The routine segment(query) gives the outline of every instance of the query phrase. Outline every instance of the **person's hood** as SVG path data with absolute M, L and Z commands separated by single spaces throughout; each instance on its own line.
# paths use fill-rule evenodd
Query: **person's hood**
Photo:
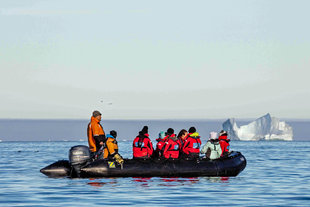
M 227 140 L 227 135 L 221 135 L 221 137 L 220 135 L 218 139 L 221 140 Z
M 164 139 L 175 137 L 176 137 L 176 134 L 167 134 L 165 138 Z
M 113 135 L 107 134 L 106 137 L 109 138 L 115 139 L 115 137 L 111 136 Z
M 92 115 L 91 120 L 91 122 L 94 122 L 99 123 L 100 121 L 94 117 Z
M 221 137 L 220 135 L 218 139 L 221 140 L 219 141 L 223 140 L 227 142 L 230 142 L 230 139 L 227 138 L 227 135 L 222 135 Z
M 149 138 L 149 134 L 148 133 L 144 133 L 141 131 L 140 131 L 138 136 L 136 137 L 145 138 Z
M 199 137 L 199 133 L 197 132 L 192 133 L 188 134 L 190 137 Z
M 219 139 L 209 139 L 209 141 L 213 144 L 219 144 Z
M 165 139 L 163 138 L 157 138 L 156 141 L 158 142 L 163 141 L 164 143 Z
M 175 136 L 170 136 L 169 139 L 172 139 L 174 141 L 178 141 L 178 138 Z

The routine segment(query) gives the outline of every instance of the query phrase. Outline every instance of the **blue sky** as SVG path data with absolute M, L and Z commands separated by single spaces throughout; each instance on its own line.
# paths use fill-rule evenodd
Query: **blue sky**
M 245 118 L 258 117 L 269 112 L 275 116 L 285 118 L 310 118 L 309 68 L 310 64 L 310 30 L 308 26 L 310 1 L 304 1 L 153 1 L 97 1 L 87 2 L 83 1 L 31 0 L 16 0 L 12 1 L 0 1 L 0 73 L 0 95 L 1 99 L 0 118 L 88 118 L 92 110 L 97 109 L 103 111 L 104 117 L 109 119 L 198 118 Z

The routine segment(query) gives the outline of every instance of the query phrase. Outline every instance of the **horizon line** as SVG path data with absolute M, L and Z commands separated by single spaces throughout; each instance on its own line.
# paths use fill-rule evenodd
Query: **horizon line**
M 102 121 L 221 121 L 230 119 L 234 118 L 240 121 L 249 121 L 257 119 L 261 117 L 255 118 L 239 118 L 231 117 L 229 118 L 149 118 L 151 119 L 143 118 L 126 118 L 122 119 L 116 118 L 115 119 L 111 118 L 107 119 L 103 119 Z M 83 118 L 0 118 L 0 121 L 6 120 L 15 121 L 13 120 L 28 121 L 76 121 L 80 121 L 89 120 L 89 118 L 81 119 Z M 291 121 L 310 121 L 310 118 L 279 118 L 280 120 Z

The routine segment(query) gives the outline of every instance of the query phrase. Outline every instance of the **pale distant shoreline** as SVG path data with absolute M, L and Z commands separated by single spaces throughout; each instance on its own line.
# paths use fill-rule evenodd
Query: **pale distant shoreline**
M 8 141 L 61 141 L 65 140 L 72 141 L 78 141 L 79 139 L 86 140 L 87 138 L 86 130 L 89 119 L 29 119 L 0 119 L 0 138 L 3 142 Z M 111 130 L 117 130 L 119 135 L 119 140 L 132 140 L 138 133 L 144 125 L 148 125 L 151 139 L 155 144 L 159 131 L 164 131 L 170 127 L 174 128 L 176 133 L 183 128 L 187 129 L 192 126 L 195 126 L 200 134 L 203 140 L 208 139 L 210 131 L 220 131 L 222 128 L 222 124 L 226 119 L 216 119 L 212 120 L 208 119 L 204 120 L 174 120 L 103 120 L 102 125 L 107 134 Z M 310 133 L 310 120 L 299 120 L 295 121 L 285 120 L 287 122 L 293 127 L 293 141 L 305 141 L 310 140 Z M 254 119 L 241 121 L 237 119 L 240 125 L 246 124 Z
M 180 118 L 173 119 L 175 118 L 167 119 L 152 118 L 148 119 L 105 119 L 103 116 L 103 121 L 224 121 L 230 118 L 234 118 L 235 117 L 221 118 L 206 118 L 204 119 L 200 118 L 194 119 L 196 118 L 178 119 Z M 0 121 L 10 120 L 19 121 L 86 121 L 84 120 L 89 121 L 89 119 L 81 119 L 63 118 L 0 118 Z M 282 118 L 280 117 L 281 120 L 286 121 L 293 121 L 310 122 L 310 118 L 305 119 L 297 118 Z M 257 117 L 255 118 L 235 118 L 236 120 L 241 121 L 252 121 L 256 119 L 257 119 Z

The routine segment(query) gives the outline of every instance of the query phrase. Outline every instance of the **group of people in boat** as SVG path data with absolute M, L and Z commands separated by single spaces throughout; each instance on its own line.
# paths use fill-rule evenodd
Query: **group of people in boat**
M 198 132 L 197 132 L 195 127 L 190 127 L 188 131 L 183 129 L 176 135 L 173 128 L 168 128 L 166 132 L 160 131 L 155 150 L 148 133 L 148 126 L 144 126 L 133 141 L 133 159 L 149 159 L 153 158 L 164 159 L 194 159 L 199 158 L 199 154 L 205 154 L 207 158 L 213 160 L 225 156 L 229 153 L 229 140 L 227 137 L 227 132 L 222 130 L 218 136 L 216 132 L 210 132 L 210 138 L 205 145 L 201 149 L 201 140 Z M 121 164 L 124 162 L 118 151 L 118 147 L 116 138 L 118 133 L 114 130 L 110 131 L 110 133 L 106 135 L 101 124 L 100 123 L 102 114 L 98 111 L 94 111 L 87 129 L 89 147 L 94 159 L 103 159 L 114 160 Z
M 199 153 L 206 154 L 207 158 L 211 159 L 215 159 L 219 158 L 228 154 L 229 150 L 229 139 L 227 139 L 227 132 L 222 130 L 218 138 L 216 132 L 210 132 L 210 138 L 200 151 L 201 144 L 201 140 L 198 132 L 197 132 L 195 127 L 190 127 L 188 131 L 183 129 L 176 135 L 173 128 L 168 128 L 166 132 L 159 132 L 159 139 L 156 139 L 157 142 L 155 150 L 154 149 L 148 133 L 148 126 L 144 126 L 143 128 L 133 142 L 133 158 L 136 159 L 160 158 L 173 159 L 192 159 L 199 158 Z

